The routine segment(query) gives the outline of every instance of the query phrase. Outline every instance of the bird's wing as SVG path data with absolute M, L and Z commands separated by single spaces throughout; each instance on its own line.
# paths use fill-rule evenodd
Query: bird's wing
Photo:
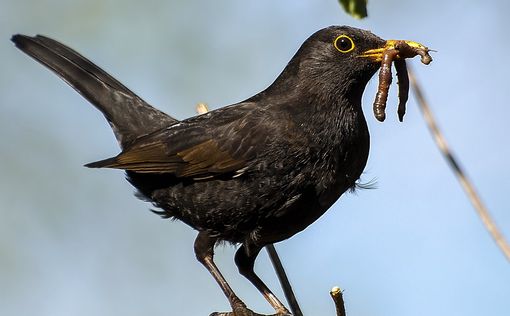
M 211 117 L 207 119 L 184 121 L 178 124 L 173 128 L 142 138 L 115 157 L 86 165 L 89 167 L 122 169 L 142 173 L 168 173 L 180 177 L 187 177 L 197 179 L 208 178 L 223 175 L 237 176 L 241 174 L 249 164 L 264 148 L 277 131 L 269 125 L 272 120 L 263 119 L 255 113 L 245 114 L 227 122 L 223 122 L 218 126 L 218 121 Z
M 218 174 L 230 173 L 243 168 L 247 162 L 241 158 L 234 158 L 232 153 L 221 149 L 218 140 L 207 139 L 198 143 L 194 143 L 177 152 L 169 152 L 170 149 L 166 140 L 164 140 L 133 147 L 124 151 L 116 157 L 87 165 L 89 167 L 97 167 L 121 169 L 143 173 L 171 173 L 178 177 L 208 177 Z

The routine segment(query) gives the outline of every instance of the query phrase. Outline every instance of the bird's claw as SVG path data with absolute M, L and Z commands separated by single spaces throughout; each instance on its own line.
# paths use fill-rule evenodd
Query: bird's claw
M 279 311 L 275 314 L 268 315 L 264 314 L 260 314 L 253 311 L 247 308 L 236 308 L 234 311 L 230 312 L 214 312 L 209 316 L 292 316 L 292 314 L 287 311 Z

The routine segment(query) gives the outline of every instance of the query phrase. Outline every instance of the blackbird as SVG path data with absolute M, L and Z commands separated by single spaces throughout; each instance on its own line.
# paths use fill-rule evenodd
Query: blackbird
M 222 241 L 240 245 L 235 255 L 235 263 L 241 273 L 258 289 L 279 315 L 290 315 L 289 311 L 254 272 L 254 262 L 261 249 L 266 245 L 284 240 L 303 230 L 321 216 L 346 191 L 354 188 L 367 162 L 369 151 L 369 133 L 362 109 L 362 97 L 366 84 L 379 68 L 384 50 L 393 46 L 396 41 L 386 41 L 368 31 L 345 26 L 331 26 L 318 31 L 306 39 L 279 76 L 267 89 L 241 102 L 180 121 L 154 108 L 93 63 L 65 45 L 44 36 L 13 35 L 12 40 L 18 48 L 52 70 L 101 111 L 111 126 L 122 150 L 117 156 L 85 165 L 92 168 L 113 168 L 125 170 L 128 180 L 138 191 L 140 197 L 153 203 L 162 217 L 180 220 L 198 231 L 194 246 L 196 257 L 214 277 L 228 299 L 233 310 L 229 315 L 254 315 L 235 294 L 213 262 L 214 246 Z M 421 44 L 405 41 L 415 47 Z

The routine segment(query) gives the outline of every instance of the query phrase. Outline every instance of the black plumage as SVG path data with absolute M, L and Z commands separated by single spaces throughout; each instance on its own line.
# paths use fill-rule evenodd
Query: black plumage
M 282 241 L 301 231 L 316 220 L 347 190 L 354 187 L 366 164 L 369 151 L 369 133 L 361 106 L 362 94 L 368 81 L 381 66 L 374 55 L 362 56 L 366 51 L 383 48 L 387 42 L 369 32 L 345 26 L 333 26 L 318 31 L 305 41 L 277 79 L 265 90 L 242 102 L 181 121 L 175 119 L 155 109 L 95 65 L 71 49 L 47 37 L 16 35 L 12 38 L 17 47 L 51 69 L 99 109 L 109 122 L 122 149 L 119 156 L 88 164 L 87 167 L 124 169 L 129 180 L 141 195 L 159 208 L 163 217 L 179 219 L 199 231 L 195 244 L 197 258 L 213 275 L 227 296 L 236 315 L 250 315 L 249 311 L 228 285 L 213 263 L 213 248 L 218 241 L 226 241 L 242 245 L 234 256 L 240 272 L 254 284 L 281 316 L 290 313 L 253 272 L 253 265 L 259 251 L 267 244 Z

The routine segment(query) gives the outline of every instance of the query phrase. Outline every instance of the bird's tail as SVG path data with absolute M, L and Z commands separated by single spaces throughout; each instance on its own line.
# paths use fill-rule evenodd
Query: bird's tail
M 121 147 L 125 147 L 138 137 L 176 123 L 175 119 L 149 105 L 135 94 L 100 68 L 70 48 L 52 39 L 39 35 L 32 37 L 21 35 L 14 35 L 11 39 L 18 48 L 54 72 L 101 111 L 110 124 Z

